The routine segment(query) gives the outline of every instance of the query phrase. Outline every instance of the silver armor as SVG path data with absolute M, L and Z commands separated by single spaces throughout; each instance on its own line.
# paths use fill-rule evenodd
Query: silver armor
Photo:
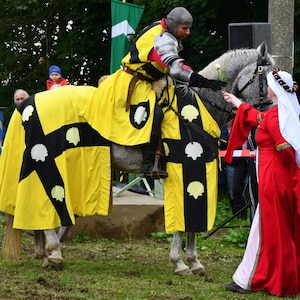
M 193 71 L 190 69 L 184 69 L 184 59 L 179 56 L 178 53 L 182 48 L 182 44 L 177 42 L 179 41 L 171 34 L 167 32 L 165 32 L 161 35 L 156 36 L 154 43 L 154 48 L 160 56 L 163 63 L 165 63 L 169 68 L 169 72 L 172 77 L 179 80 L 183 81 L 188 82 Z

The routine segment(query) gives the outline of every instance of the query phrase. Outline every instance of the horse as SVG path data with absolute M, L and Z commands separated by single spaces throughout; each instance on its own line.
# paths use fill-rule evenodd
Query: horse
M 221 79 L 227 82 L 226 90 L 238 96 L 248 103 L 262 110 L 267 110 L 270 105 L 269 99 L 267 97 L 266 74 L 271 70 L 274 65 L 274 61 L 268 51 L 265 43 L 263 43 L 256 49 L 242 49 L 230 50 L 216 59 L 199 72 L 202 76 L 212 79 Z M 196 231 L 186 231 L 186 238 L 185 261 L 182 255 L 182 243 L 184 231 L 174 231 L 170 252 L 170 260 L 174 265 L 176 275 L 185 275 L 200 274 L 204 272 L 205 268 L 199 261 L 196 249 Z M 183 83 L 177 82 L 175 89 L 178 93 L 176 97 L 180 98 L 183 94 L 185 98 L 194 93 L 198 95 L 206 108 L 220 128 L 224 125 L 229 116 L 232 112 L 232 106 L 224 101 L 221 91 L 214 91 L 207 89 L 192 89 Z M 35 231 L 36 255 L 39 258 L 43 258 L 43 267 L 50 265 L 58 269 L 62 269 L 63 261 L 60 249 L 60 242 L 55 229 Z M 113 168 L 131 173 L 139 173 L 142 159 L 141 149 L 137 147 L 125 147 L 112 143 L 111 148 Z M 7 224 L 6 239 L 6 253 L 12 253 L 12 248 L 16 248 L 11 235 L 12 222 Z M 172 103 L 168 103 L 167 108 L 169 112 L 172 111 L 176 114 L 176 110 L 172 107 Z

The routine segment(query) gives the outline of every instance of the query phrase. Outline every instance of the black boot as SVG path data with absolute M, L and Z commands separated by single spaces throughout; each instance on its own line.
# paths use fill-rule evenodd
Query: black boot
M 156 154 L 158 148 L 158 143 L 160 139 L 160 128 L 164 115 L 162 110 L 160 106 L 156 103 L 155 107 L 153 123 L 150 141 L 151 142 L 142 146 L 143 159 L 141 168 L 141 172 L 140 177 L 150 177 L 153 179 L 157 179 L 164 178 L 168 177 L 168 173 L 163 170 L 159 170 L 159 161 L 160 155 Z
M 168 173 L 166 171 L 162 170 L 159 169 L 159 163 L 160 155 L 156 154 L 155 155 L 156 149 L 156 142 L 154 146 L 153 144 L 150 143 L 145 145 L 142 148 L 143 155 L 143 159 L 141 167 L 141 172 L 140 176 L 143 177 L 149 177 L 153 179 L 157 179 L 164 178 L 168 177 Z M 155 161 L 154 159 L 155 156 Z

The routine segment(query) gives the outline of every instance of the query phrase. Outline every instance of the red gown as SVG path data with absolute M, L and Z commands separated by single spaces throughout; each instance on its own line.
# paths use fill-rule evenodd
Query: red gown
M 231 137 L 234 137 L 229 142 L 226 159 L 230 161 L 230 154 L 240 143 L 244 141 L 251 126 L 259 125 L 258 118 L 263 118 L 257 131 L 256 140 L 259 149 L 258 166 L 258 180 L 259 204 L 255 224 L 251 228 L 244 257 L 233 277 L 234 281 L 243 288 L 254 291 L 263 289 L 269 293 L 278 296 L 288 296 L 300 294 L 300 170 L 295 161 L 294 149 L 289 146 L 280 133 L 278 117 L 278 107 L 274 106 L 266 113 L 261 113 L 254 108 L 246 104 L 242 104 L 238 110 Z

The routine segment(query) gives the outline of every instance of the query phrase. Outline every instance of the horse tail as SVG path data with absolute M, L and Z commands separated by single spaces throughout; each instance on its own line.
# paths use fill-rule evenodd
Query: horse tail
M 5 235 L 3 253 L 4 251 L 4 258 L 8 260 L 16 259 L 20 257 L 21 249 L 21 243 L 22 231 L 19 229 L 15 229 L 13 228 L 13 224 L 14 216 L 9 214 L 7 214 L 6 221 L 6 230 Z

